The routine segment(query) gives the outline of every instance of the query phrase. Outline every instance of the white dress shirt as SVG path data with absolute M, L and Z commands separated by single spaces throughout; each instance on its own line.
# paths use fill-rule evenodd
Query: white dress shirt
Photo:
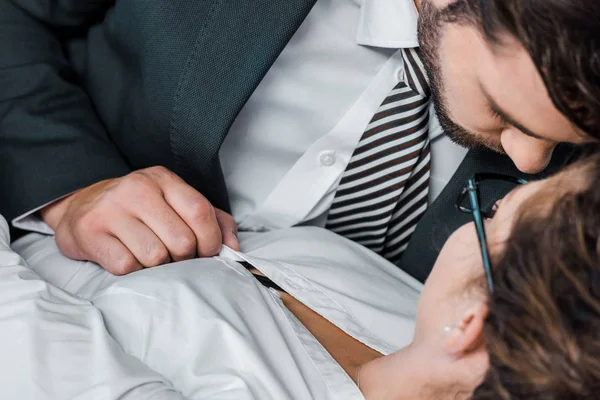
M 221 149 L 221 162 L 229 192 L 233 215 L 242 230 L 272 230 L 302 224 L 324 226 L 336 189 L 357 144 L 378 107 L 397 83 L 405 78 L 400 48 L 417 47 L 417 11 L 413 0 L 319 0 L 303 24 L 271 68 L 234 123 Z M 452 143 L 443 133 L 432 108 L 430 123 L 430 136 L 432 143 L 431 199 L 435 198 L 445 186 L 466 154 L 466 150 Z
M 221 149 L 220 156 L 230 197 L 233 215 L 242 230 L 269 230 L 301 224 L 323 226 L 338 184 L 349 160 L 366 126 L 391 89 L 404 77 L 403 63 L 398 48 L 418 46 L 416 30 L 417 13 L 413 0 L 319 0 L 242 110 L 232 127 Z M 444 135 L 432 111 L 430 126 L 432 153 L 431 199 L 436 198 L 456 169 L 467 151 L 450 142 Z M 32 214 L 34 210 L 12 221 L 14 226 L 27 230 L 50 234 L 52 230 Z
M 185 400 L 184 396 L 175 389 L 168 380 L 139 360 L 124 351 L 107 330 L 101 312 L 90 301 L 68 293 L 49 283 L 28 266 L 9 246 L 8 224 L 0 215 L 0 355 L 0 398 L 4 400 L 55 400 L 59 399 L 82 400 L 98 399 L 105 400 Z
M 127 387 L 143 391 L 143 385 L 154 382 L 154 390 L 173 391 L 186 399 L 277 400 L 365 400 L 356 385 L 329 353 L 282 303 L 277 292 L 262 286 L 238 261 L 248 261 L 297 299 L 360 342 L 385 355 L 392 354 L 412 341 L 418 299 L 422 285 L 389 262 L 361 246 L 321 228 L 295 227 L 264 233 L 241 233 L 240 238 L 244 254 L 225 248 L 219 257 L 193 260 L 145 270 L 122 277 L 115 277 L 93 263 L 73 261 L 61 255 L 52 238 L 34 234 L 16 241 L 15 247 L 35 271 L 51 284 L 88 301 L 101 312 L 107 330 L 125 354 L 141 361 L 140 373 L 146 379 L 136 378 L 136 369 L 121 367 L 124 375 L 101 381 L 90 377 L 106 377 L 107 371 L 95 371 L 106 364 L 101 351 L 93 350 L 93 339 L 79 344 L 80 332 L 86 332 L 94 339 L 96 330 L 103 332 L 104 326 L 63 327 L 63 341 L 55 343 L 51 359 L 45 346 L 45 337 L 26 336 L 23 340 L 6 333 L 2 360 L 17 359 L 21 352 L 32 355 L 15 370 L 13 365 L 0 361 L 0 388 L 14 388 L 16 394 L 23 382 L 2 382 L 6 377 L 27 376 L 31 382 L 39 382 L 35 399 L 56 398 L 42 392 L 63 394 L 89 391 L 88 383 L 98 381 L 97 391 L 114 387 Z M 34 356 L 45 361 L 47 370 L 64 372 L 68 366 L 74 367 L 68 376 L 53 375 L 54 381 L 43 379 L 44 369 L 37 368 Z M 64 318 L 39 310 L 50 330 L 52 320 Z M 116 399 L 106 390 L 103 400 Z M 19 322 L 17 312 L 12 312 L 15 324 Z M 87 359 L 85 364 L 77 365 L 81 358 Z M 61 347 L 65 350 L 59 357 L 57 352 Z M 6 343 L 20 343 L 12 347 Z

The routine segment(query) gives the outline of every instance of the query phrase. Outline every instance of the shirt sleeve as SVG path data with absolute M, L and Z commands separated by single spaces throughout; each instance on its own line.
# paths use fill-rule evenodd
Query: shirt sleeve
M 63 196 L 29 211 L 13 219 L 11 223 L 13 227 L 25 231 L 30 232 L 34 232 L 43 234 L 48 235 L 54 235 L 55 233 L 53 229 L 39 217 L 38 211 L 56 202 L 68 196 Z

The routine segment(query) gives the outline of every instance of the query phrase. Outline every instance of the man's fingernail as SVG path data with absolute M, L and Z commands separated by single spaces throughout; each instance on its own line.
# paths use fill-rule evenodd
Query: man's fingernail
M 227 241 L 229 247 L 231 247 L 236 250 L 239 249 L 239 242 L 236 231 L 231 230 L 233 231 L 229 231 L 228 235 L 229 237 Z

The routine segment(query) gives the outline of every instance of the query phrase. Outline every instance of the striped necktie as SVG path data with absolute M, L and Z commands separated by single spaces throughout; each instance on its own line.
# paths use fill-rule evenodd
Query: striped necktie
M 428 134 L 429 112 L 429 88 L 423 66 L 416 49 L 404 49 L 403 56 L 406 80 L 397 84 L 381 105 L 367 127 L 356 148 L 343 175 L 329 212 L 326 227 L 335 232 L 367 247 L 395 263 L 405 249 L 418 221 L 427 208 L 430 168 L 430 155 Z

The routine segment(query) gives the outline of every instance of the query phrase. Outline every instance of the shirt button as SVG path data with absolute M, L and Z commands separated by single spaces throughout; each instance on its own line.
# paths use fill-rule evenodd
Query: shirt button
M 320 153 L 319 160 L 321 165 L 324 166 L 331 166 L 335 164 L 336 160 L 336 155 L 335 151 L 324 151 Z

